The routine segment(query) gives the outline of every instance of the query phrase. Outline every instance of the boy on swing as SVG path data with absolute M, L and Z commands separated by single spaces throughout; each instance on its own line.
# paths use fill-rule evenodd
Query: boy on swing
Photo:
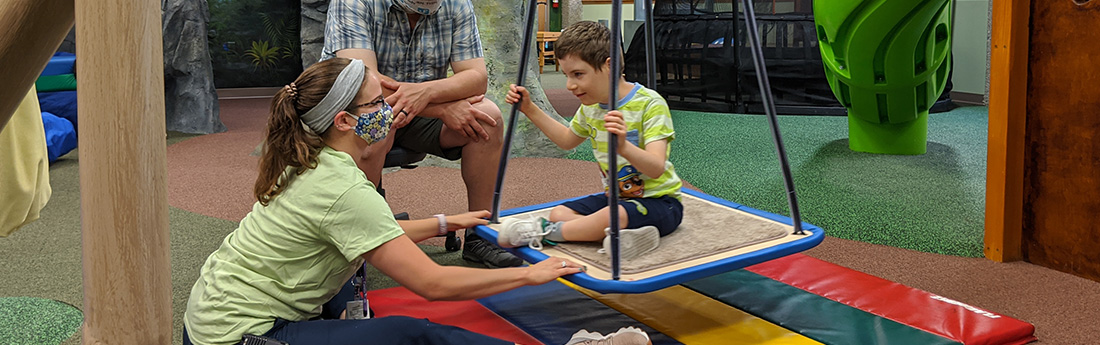
M 672 233 L 682 221 L 681 181 L 668 158 L 670 141 L 675 137 L 671 116 L 666 101 L 656 92 L 637 83 L 628 82 L 622 76 L 618 78 L 617 111 L 608 111 L 610 71 L 610 29 L 589 20 L 566 27 L 554 47 L 567 81 L 567 87 L 582 103 L 568 127 L 556 121 L 532 103 L 527 89 L 512 84 L 506 100 L 511 104 L 519 103 L 520 111 L 558 146 L 566 150 L 572 150 L 588 138 L 592 141 L 593 152 L 600 166 L 606 191 L 609 134 L 616 134 L 618 141 L 617 185 L 612 192 L 620 193 L 619 212 L 621 258 L 628 260 L 655 249 L 660 237 Z M 498 238 L 501 247 L 529 246 L 539 250 L 543 239 L 553 242 L 588 241 L 603 241 L 604 252 L 609 252 L 610 241 L 607 235 L 610 220 L 607 196 L 597 194 L 564 203 L 553 208 L 548 219 L 508 219 L 503 222 Z

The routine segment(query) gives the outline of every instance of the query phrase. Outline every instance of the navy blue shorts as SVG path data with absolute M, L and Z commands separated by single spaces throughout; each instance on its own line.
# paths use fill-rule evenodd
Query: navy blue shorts
M 324 305 L 322 314 L 319 319 L 294 322 L 276 318 L 273 327 L 261 336 L 279 340 L 294 345 L 302 344 L 331 345 L 364 344 L 418 344 L 429 345 L 489 344 L 512 345 L 513 343 L 476 333 L 457 327 L 434 323 L 427 320 L 403 316 L 390 316 L 360 320 L 324 319 L 339 317 L 349 300 L 354 297 L 354 287 L 349 283 L 330 301 Z M 192 345 L 185 327 L 183 334 L 183 345 Z
M 683 206 L 678 199 L 667 195 L 656 198 L 640 198 L 618 199 L 619 204 L 626 210 L 629 228 L 638 228 L 650 225 L 657 227 L 661 237 L 672 233 L 681 223 L 683 214 Z M 590 215 L 608 206 L 608 198 L 604 193 L 600 193 L 560 204 L 582 215 Z

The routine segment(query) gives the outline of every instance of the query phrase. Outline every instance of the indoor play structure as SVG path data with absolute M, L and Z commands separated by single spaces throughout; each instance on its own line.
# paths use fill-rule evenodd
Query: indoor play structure
M 719 269 L 662 289 L 641 293 L 599 293 L 604 287 L 585 288 L 581 282 L 563 282 L 525 288 L 473 302 L 428 302 L 399 287 L 368 291 L 376 315 L 412 315 L 525 344 L 560 344 L 577 328 L 604 329 L 630 324 L 642 326 L 657 344 L 1020 344 L 1034 341 L 1037 334 L 1044 343 L 1087 343 L 1088 336 L 1060 341 L 1058 332 L 1092 331 L 1078 306 L 1095 309 L 1094 283 L 1069 285 L 1070 276 L 1028 263 L 1004 265 L 983 259 L 959 259 L 943 266 L 934 255 L 880 246 L 857 246 L 863 253 L 796 253 L 763 257 L 739 263 L 740 270 Z M 65 250 L 82 252 L 83 281 L 79 271 L 40 281 L 16 274 L 10 276 L 27 284 L 67 282 L 83 298 L 72 302 L 83 310 L 82 342 L 170 344 L 174 335 L 172 281 L 195 254 L 178 245 L 179 236 L 216 242 L 210 227 L 190 232 L 174 224 L 169 237 L 169 193 L 192 188 L 207 193 L 191 202 L 221 206 L 224 191 L 193 186 L 171 187 L 171 156 L 165 153 L 158 5 L 112 0 L 74 3 L 16 0 L 0 6 L 27 6 L 52 27 L 67 13 L 100 20 L 76 20 L 82 43 L 77 59 L 82 67 L 76 81 L 80 94 L 80 153 L 80 200 L 67 204 L 64 197 L 50 202 L 83 212 L 73 217 L 85 235 Z M 1097 203 L 1098 181 L 1080 173 L 1097 169 L 1095 134 L 1100 125 L 1089 110 L 1100 106 L 1088 87 L 1100 47 L 1086 43 L 1100 38 L 1086 23 L 1096 23 L 1097 2 L 1033 2 L 1014 0 L 993 2 L 992 66 L 985 210 L 985 257 L 996 262 L 1022 260 L 1098 280 L 1096 240 L 1088 231 Z M 21 37 L 32 43 L 20 50 L 20 63 L 0 53 L 0 68 L 17 89 L 31 86 L 49 60 L 53 49 L 33 49 L 60 37 L 59 31 L 47 29 L 0 38 L 0 49 Z M 197 137 L 167 150 L 201 147 L 205 161 L 242 160 L 247 154 L 225 158 L 223 139 L 239 134 L 247 116 L 239 117 L 226 135 Z M 10 267 L 20 265 L 25 254 L 6 247 L 31 229 L 0 240 L 0 252 Z M 783 216 L 767 220 L 793 234 L 795 225 L 815 234 L 821 230 Z M 501 218 L 528 212 L 546 204 L 535 203 L 496 212 Z M 262 109 L 267 103 L 237 100 L 234 110 Z M 700 204 L 748 210 L 697 194 Z M 198 218 L 172 203 L 173 220 Z M 0 97 L 0 127 L 7 121 L 8 97 Z M 620 281 L 631 281 L 629 262 L 619 262 Z M 63 236 L 65 227 L 46 222 L 50 238 Z M 1041 281 L 1040 288 L 1027 289 L 1014 285 L 1028 278 Z M 892 265 L 867 275 L 869 260 Z M 401 175 L 386 182 L 401 191 Z M 1027 311 L 1026 303 L 1043 305 L 1044 311 Z M 401 173 L 426 174 L 433 170 L 424 168 Z M 976 271 L 996 271 L 998 275 L 979 276 Z M 52 264 L 61 272 L 64 259 Z M 27 70 L 25 77 L 10 70 Z M 610 274 L 597 281 L 614 281 Z

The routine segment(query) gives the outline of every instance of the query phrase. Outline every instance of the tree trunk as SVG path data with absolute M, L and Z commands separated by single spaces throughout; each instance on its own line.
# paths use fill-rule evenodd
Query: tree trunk
M 561 0 L 562 14 L 562 28 L 564 28 L 575 23 L 583 20 L 583 14 L 582 9 L 583 7 L 582 0 Z
M 513 107 L 505 102 L 505 96 L 510 84 L 516 83 L 523 36 L 523 15 L 526 11 L 523 0 L 480 0 L 474 5 L 489 75 L 488 91 L 486 96 L 500 107 L 507 123 Z M 513 137 L 511 154 L 519 156 L 562 157 L 567 153 L 559 148 L 551 141 L 521 113 L 517 112 L 517 127 Z M 540 83 L 534 44 L 534 37 L 530 41 L 525 43 L 531 45 L 527 58 L 526 79 L 523 84 L 528 89 L 535 104 L 560 122 L 566 122 L 556 112 L 547 99 Z

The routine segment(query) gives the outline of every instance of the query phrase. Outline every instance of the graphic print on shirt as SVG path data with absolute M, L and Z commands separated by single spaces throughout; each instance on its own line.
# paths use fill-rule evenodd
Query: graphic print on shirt
M 617 178 L 619 189 L 620 197 L 625 198 L 641 198 L 644 194 L 644 182 L 642 181 L 641 174 L 632 166 L 628 165 L 619 170 Z
M 617 183 L 620 197 L 625 198 L 639 198 L 644 196 L 644 182 L 640 173 L 637 169 L 630 165 L 625 165 L 617 171 Z M 635 129 L 627 132 L 625 140 L 634 145 L 640 147 L 638 143 L 640 142 L 639 131 Z M 607 172 L 601 170 L 602 179 L 606 192 L 607 188 Z M 620 164 L 624 163 L 629 164 L 621 155 L 618 159 Z

